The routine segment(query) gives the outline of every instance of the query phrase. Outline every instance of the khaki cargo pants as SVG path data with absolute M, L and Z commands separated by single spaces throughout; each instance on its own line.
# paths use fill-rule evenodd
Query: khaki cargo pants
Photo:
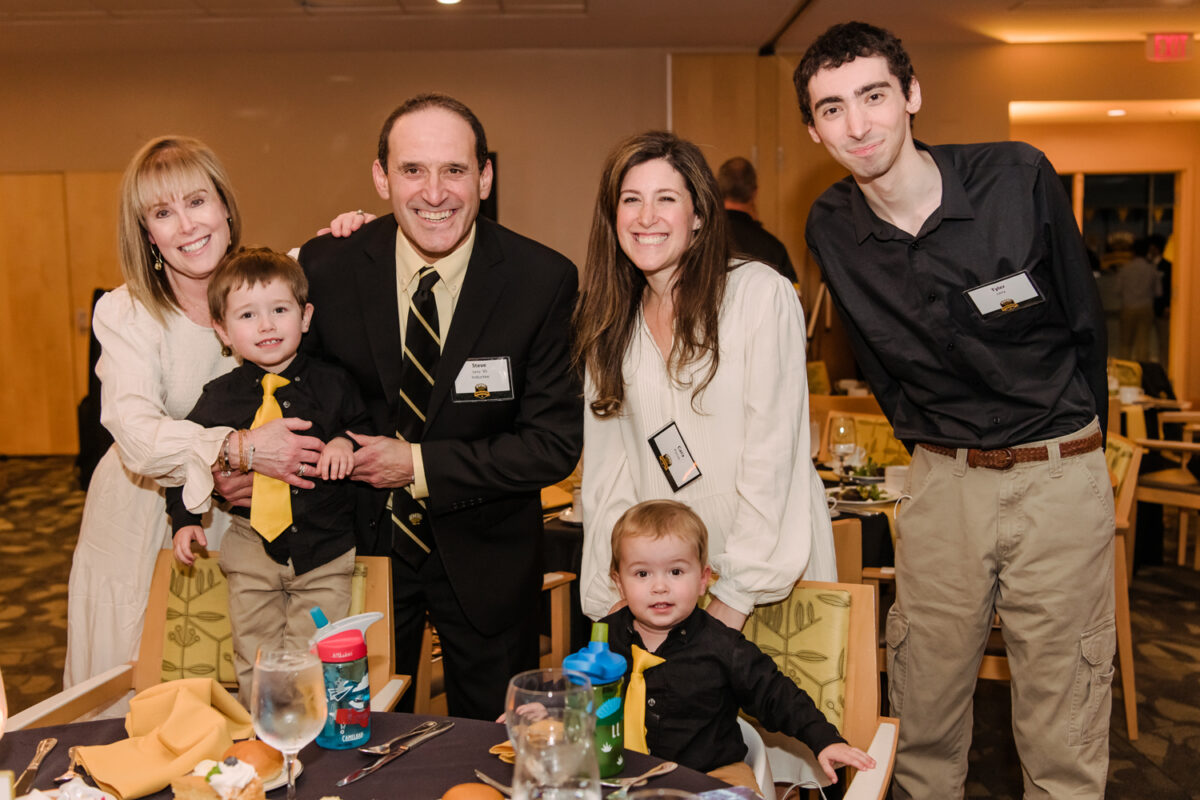
M 968 467 L 965 449 L 955 459 L 917 447 L 909 473 L 907 493 L 898 513 L 897 600 L 887 619 L 889 695 L 893 712 L 901 720 L 893 796 L 944 800 L 963 797 L 972 727 L 972 702 L 977 673 L 995 610 L 1001 619 L 1011 673 L 1013 731 L 1022 766 L 1026 798 L 1103 797 L 1108 765 L 1108 737 L 1115 642 L 1113 564 L 1114 516 L 1111 487 L 1102 450 L 1061 459 L 1056 443 L 1092 434 L 1099 426 L 1095 422 L 1075 434 L 1049 440 L 1049 461 L 1018 464 L 1005 471 Z

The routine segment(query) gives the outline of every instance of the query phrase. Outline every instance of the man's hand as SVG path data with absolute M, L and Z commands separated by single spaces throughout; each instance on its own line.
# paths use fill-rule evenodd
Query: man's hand
M 740 631 L 745 623 L 748 616 L 733 609 L 714 596 L 710 603 L 705 610 L 713 617 L 732 629 Z
M 236 472 L 224 477 L 219 468 L 214 467 L 213 476 L 215 492 L 219 497 L 232 505 L 246 508 L 250 508 L 253 483 L 253 474 L 243 474 Z
M 355 454 L 354 468 L 350 478 L 367 483 L 376 488 L 399 488 L 412 483 L 414 474 L 411 445 L 407 442 L 394 437 L 361 435 L 350 432 L 349 435 L 360 448 Z

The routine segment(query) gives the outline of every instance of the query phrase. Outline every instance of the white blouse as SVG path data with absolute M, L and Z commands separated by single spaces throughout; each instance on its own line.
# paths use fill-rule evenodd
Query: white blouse
M 804 317 L 793 286 L 767 265 L 751 261 L 730 272 L 719 322 L 720 363 L 716 374 L 693 408 L 693 387 L 672 382 L 661 354 L 641 316 L 622 365 L 627 389 L 621 415 L 600 419 L 584 407 L 583 506 L 585 537 L 581 582 L 583 611 L 595 619 L 608 613 L 620 597 L 610 577 L 611 531 L 618 517 L 631 506 L 647 499 L 672 498 L 693 507 L 709 529 L 709 562 L 720 577 L 711 593 L 739 613 L 786 597 L 796 579 L 837 580 L 832 535 L 822 487 L 811 462 Z M 673 492 L 648 443 L 648 438 L 673 421 L 702 473 L 700 478 Z M 690 368 L 695 380 L 702 378 L 706 365 Z M 589 375 L 586 401 L 597 396 Z

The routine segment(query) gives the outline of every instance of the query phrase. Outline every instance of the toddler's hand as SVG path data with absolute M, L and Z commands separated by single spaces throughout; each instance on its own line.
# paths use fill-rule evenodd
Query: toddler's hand
M 860 770 L 869 770 L 876 766 L 876 760 L 864 752 L 846 743 L 836 743 L 823 749 L 817 756 L 819 764 L 826 775 L 832 782 L 837 783 L 835 769 L 842 766 L 850 766 Z
M 199 547 L 203 548 L 207 546 L 207 541 L 201 525 L 191 525 L 181 528 L 174 536 L 174 545 L 173 550 L 176 560 L 187 566 L 193 566 L 196 557 L 192 550 L 192 543 L 195 542 Z
M 347 439 L 342 437 L 336 437 L 327 444 L 322 452 L 317 465 L 318 474 L 325 480 L 340 480 L 348 476 L 353 470 L 355 461 L 353 444 Z

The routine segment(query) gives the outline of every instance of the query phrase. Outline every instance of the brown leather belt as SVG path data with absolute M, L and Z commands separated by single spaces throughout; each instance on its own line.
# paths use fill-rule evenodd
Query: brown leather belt
M 969 467 L 979 467 L 997 470 L 1007 470 L 1019 463 L 1048 461 L 1049 457 L 1048 447 L 1044 445 L 986 450 L 972 449 L 967 450 L 967 463 Z M 1082 438 L 1060 442 L 1059 447 L 1060 456 L 1064 458 L 1084 454 L 1101 448 L 1103 439 L 1100 431 Z M 953 458 L 957 457 L 957 449 L 930 444 L 921 443 L 919 446 L 932 452 Z

